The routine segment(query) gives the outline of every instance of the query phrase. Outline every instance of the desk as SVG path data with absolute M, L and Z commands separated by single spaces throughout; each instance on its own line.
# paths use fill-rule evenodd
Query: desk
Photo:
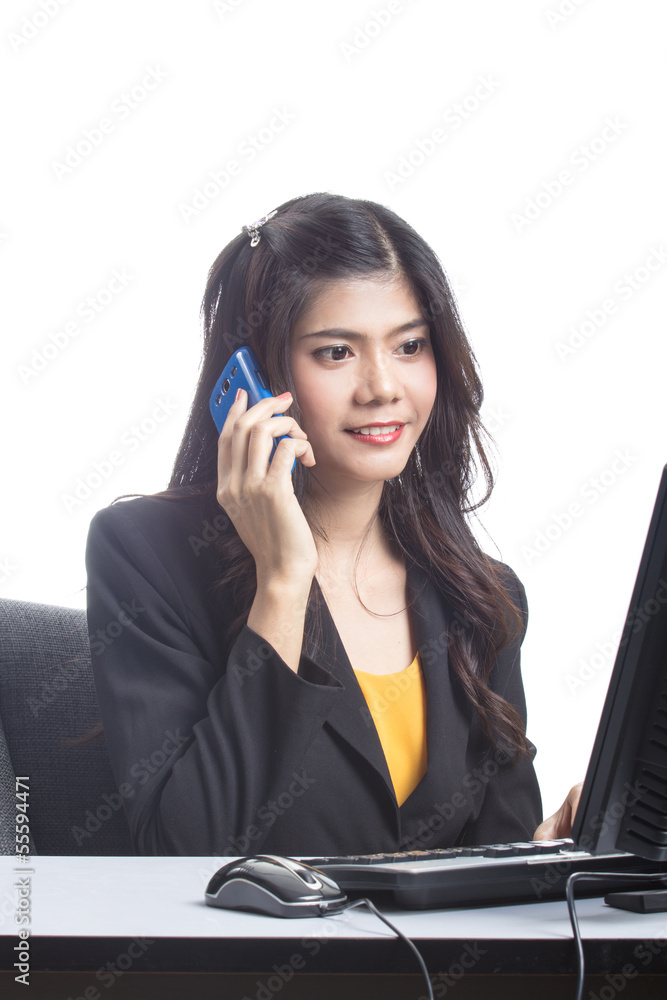
M 210 908 L 202 900 L 209 877 L 227 859 L 213 858 L 63 857 L 35 856 L 27 866 L 10 857 L 0 857 L 0 954 L 1 986 L 13 985 L 18 926 L 13 920 L 20 904 L 29 915 L 30 992 L 2 993 L 37 999 L 33 984 L 48 971 L 60 984 L 57 974 L 76 973 L 76 993 L 58 989 L 44 996 L 98 1000 L 113 986 L 113 999 L 128 994 L 117 989 L 142 973 L 251 975 L 252 992 L 216 992 L 218 997 L 261 999 L 292 997 L 297 982 L 310 977 L 335 976 L 378 976 L 389 973 L 412 983 L 412 993 L 359 993 L 364 996 L 424 996 L 424 987 L 411 951 L 368 911 L 358 908 L 336 917 L 285 920 Z M 564 901 L 466 910 L 404 911 L 390 905 L 381 908 L 419 948 L 440 989 L 435 997 L 449 995 L 456 984 L 456 999 L 483 996 L 483 981 L 495 983 L 490 995 L 500 998 L 498 977 L 568 976 L 568 988 L 559 994 L 540 989 L 540 1000 L 552 996 L 571 996 L 574 951 L 569 920 Z M 577 904 L 588 970 L 604 988 L 605 974 L 624 977 L 623 1000 L 633 995 L 641 978 L 659 976 L 659 991 L 642 995 L 667 997 L 667 923 L 667 914 L 640 915 L 606 907 L 601 899 L 582 899 Z M 19 901 L 18 879 L 29 880 L 29 909 Z M 345 987 L 338 995 L 350 1000 L 357 994 Z M 168 992 L 144 992 L 144 997 L 173 995 Z M 330 995 L 323 990 L 307 995 L 320 999 Z M 177 996 L 196 997 L 194 987 Z M 621 992 L 617 978 L 614 997 Z

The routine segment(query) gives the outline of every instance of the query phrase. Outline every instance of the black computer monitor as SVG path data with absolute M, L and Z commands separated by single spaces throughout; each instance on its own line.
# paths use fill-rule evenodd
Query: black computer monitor
M 632 597 L 572 831 L 572 838 L 579 847 L 594 854 L 627 852 L 658 861 L 667 861 L 667 465 L 663 472 Z M 613 542 L 609 553 L 613 557 Z

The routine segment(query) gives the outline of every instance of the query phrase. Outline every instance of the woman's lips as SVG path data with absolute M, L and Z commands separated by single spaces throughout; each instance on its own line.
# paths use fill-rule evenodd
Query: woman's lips
M 359 428 L 346 431 L 349 435 L 358 440 L 368 444 L 374 444 L 379 445 L 392 443 L 399 439 L 403 429 L 404 425 L 395 423 L 391 424 L 383 424 L 365 425 Z

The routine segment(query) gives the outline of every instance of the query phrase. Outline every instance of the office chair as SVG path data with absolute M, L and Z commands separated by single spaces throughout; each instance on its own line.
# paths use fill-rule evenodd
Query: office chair
M 93 681 L 85 611 L 16 600 L 0 599 L 0 854 L 15 854 L 16 778 L 27 778 L 29 822 L 32 836 L 31 853 L 55 855 L 133 855 L 128 827 L 116 788 L 99 722 L 98 704 Z

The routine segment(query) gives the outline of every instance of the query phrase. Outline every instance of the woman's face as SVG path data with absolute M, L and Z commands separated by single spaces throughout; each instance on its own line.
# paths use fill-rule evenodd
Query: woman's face
M 291 336 L 291 368 L 302 425 L 312 446 L 317 464 L 314 471 L 320 483 L 336 490 L 347 481 L 378 482 L 396 476 L 402 471 L 427 422 L 435 400 L 437 384 L 436 366 L 430 342 L 429 327 L 411 290 L 404 280 L 362 278 L 330 282 L 296 323 Z

